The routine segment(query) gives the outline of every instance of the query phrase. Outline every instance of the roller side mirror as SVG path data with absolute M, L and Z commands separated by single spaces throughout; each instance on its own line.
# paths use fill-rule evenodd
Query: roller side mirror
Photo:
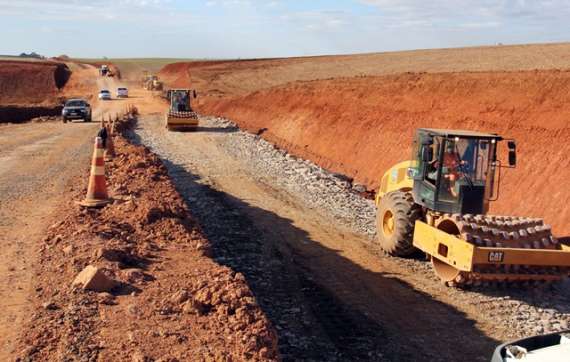
M 431 162 L 433 158 L 433 151 L 432 147 L 428 146 L 424 146 L 423 148 L 422 146 L 422 154 L 421 154 L 423 163 L 424 162 Z
M 516 143 L 513 141 L 508 141 L 508 150 L 509 148 L 508 156 L 509 166 L 511 167 L 515 167 L 516 165 Z

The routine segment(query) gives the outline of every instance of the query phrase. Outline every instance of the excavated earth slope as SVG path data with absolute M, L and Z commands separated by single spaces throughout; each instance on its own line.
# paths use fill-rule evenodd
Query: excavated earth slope
M 570 134 L 570 71 L 545 71 L 509 72 L 407 73 L 374 77 L 341 78 L 293 83 L 234 97 L 208 97 L 199 104 L 200 113 L 221 115 L 237 122 L 240 127 L 262 134 L 264 138 L 303 158 L 307 158 L 326 168 L 354 177 L 355 181 L 375 190 L 383 173 L 394 164 L 410 157 L 412 136 L 417 127 L 458 128 L 494 132 L 517 139 L 519 147 L 519 164 L 515 170 L 503 170 L 500 199 L 492 208 L 494 213 L 541 217 L 554 226 L 557 236 L 570 236 L 570 225 L 566 222 L 570 217 L 570 190 L 567 186 L 570 175 L 570 145 L 567 141 Z
M 64 87 L 72 73 L 64 63 L 48 62 L 0 61 L 0 105 L 23 105 L 52 103 L 57 96 L 59 91 Z
M 0 61 L 0 122 L 5 121 L 15 122 L 41 115 L 55 115 L 60 112 L 60 101 L 61 91 L 68 81 L 71 75 L 71 71 L 66 64 L 46 61 Z
M 432 72 L 495 71 L 513 71 L 543 69 L 570 69 L 570 43 L 554 44 L 539 44 L 420 50 L 364 54 L 290 58 L 231 60 L 183 62 L 166 65 L 157 75 L 171 87 L 196 88 L 202 96 L 207 95 L 214 97 L 240 95 L 296 81 L 304 81 L 344 77 L 373 76 L 411 72 Z

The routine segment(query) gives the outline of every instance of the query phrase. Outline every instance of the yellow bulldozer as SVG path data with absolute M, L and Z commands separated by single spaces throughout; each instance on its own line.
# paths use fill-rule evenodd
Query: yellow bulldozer
M 165 118 L 165 125 L 168 130 L 181 129 L 196 129 L 199 124 L 199 119 L 197 113 L 192 110 L 191 103 L 191 98 L 196 98 L 197 94 L 195 90 L 183 89 L 176 89 L 170 90 L 166 93 L 170 106 Z
M 164 86 L 163 82 L 159 81 L 158 77 L 155 75 L 150 75 L 146 74 L 143 76 L 142 83 L 142 87 L 147 90 L 154 91 L 162 91 L 164 87 Z
M 553 236 L 551 227 L 538 218 L 488 215 L 490 201 L 498 199 L 501 168 L 514 168 L 516 164 L 516 142 L 494 134 L 460 130 L 448 130 L 421 128 L 416 131 L 411 159 L 397 164 L 383 175 L 376 198 L 378 242 L 384 251 L 393 256 L 404 257 L 409 256 L 420 250 L 430 257 L 434 271 L 446 285 L 459 287 L 499 282 L 534 282 L 555 281 L 568 276 L 570 269 L 570 247 L 561 243 Z M 499 150 L 497 145 L 506 140 L 508 163 L 503 165 L 498 158 Z

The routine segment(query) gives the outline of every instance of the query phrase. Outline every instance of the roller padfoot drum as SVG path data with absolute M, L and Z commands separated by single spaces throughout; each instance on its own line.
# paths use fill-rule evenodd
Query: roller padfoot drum
M 189 130 L 197 130 L 199 123 L 199 118 L 198 114 L 192 111 L 186 112 L 180 112 L 170 111 L 166 116 L 165 125 L 168 130 L 184 129 Z
M 463 215 L 454 214 L 445 216 L 436 223 L 436 228 L 478 247 L 527 249 L 560 250 L 560 243 L 552 234 L 551 226 L 544 224 L 542 219 L 506 216 L 474 215 L 467 214 Z M 557 281 L 569 274 L 569 267 L 526 265 L 511 265 L 502 263 L 492 264 L 475 264 L 470 272 L 462 271 L 440 260 L 436 256 L 432 256 L 431 261 L 435 272 L 446 285 L 458 287 L 472 285 L 476 286 L 494 284 L 521 283 L 531 285 L 538 283 Z

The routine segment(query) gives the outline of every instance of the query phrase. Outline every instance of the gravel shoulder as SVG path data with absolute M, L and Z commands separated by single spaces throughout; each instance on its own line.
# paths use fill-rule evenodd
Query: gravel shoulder
M 216 260 L 244 274 L 266 313 L 278 330 L 280 351 L 285 359 L 312 358 L 318 360 L 350 357 L 359 360 L 455 360 L 459 352 L 468 360 L 488 360 L 493 348 L 503 340 L 567 328 L 570 320 L 570 293 L 566 284 L 533 288 L 503 290 L 491 287 L 463 291 L 447 288 L 440 284 L 425 261 L 386 258 L 373 243 L 375 210 L 372 203 L 358 195 L 347 181 L 307 161 L 293 157 L 256 136 L 239 131 L 231 122 L 216 118 L 202 118 L 199 132 L 182 133 L 165 131 L 158 116 L 142 116 L 136 135 L 164 160 L 176 187 L 186 199 L 213 245 Z

